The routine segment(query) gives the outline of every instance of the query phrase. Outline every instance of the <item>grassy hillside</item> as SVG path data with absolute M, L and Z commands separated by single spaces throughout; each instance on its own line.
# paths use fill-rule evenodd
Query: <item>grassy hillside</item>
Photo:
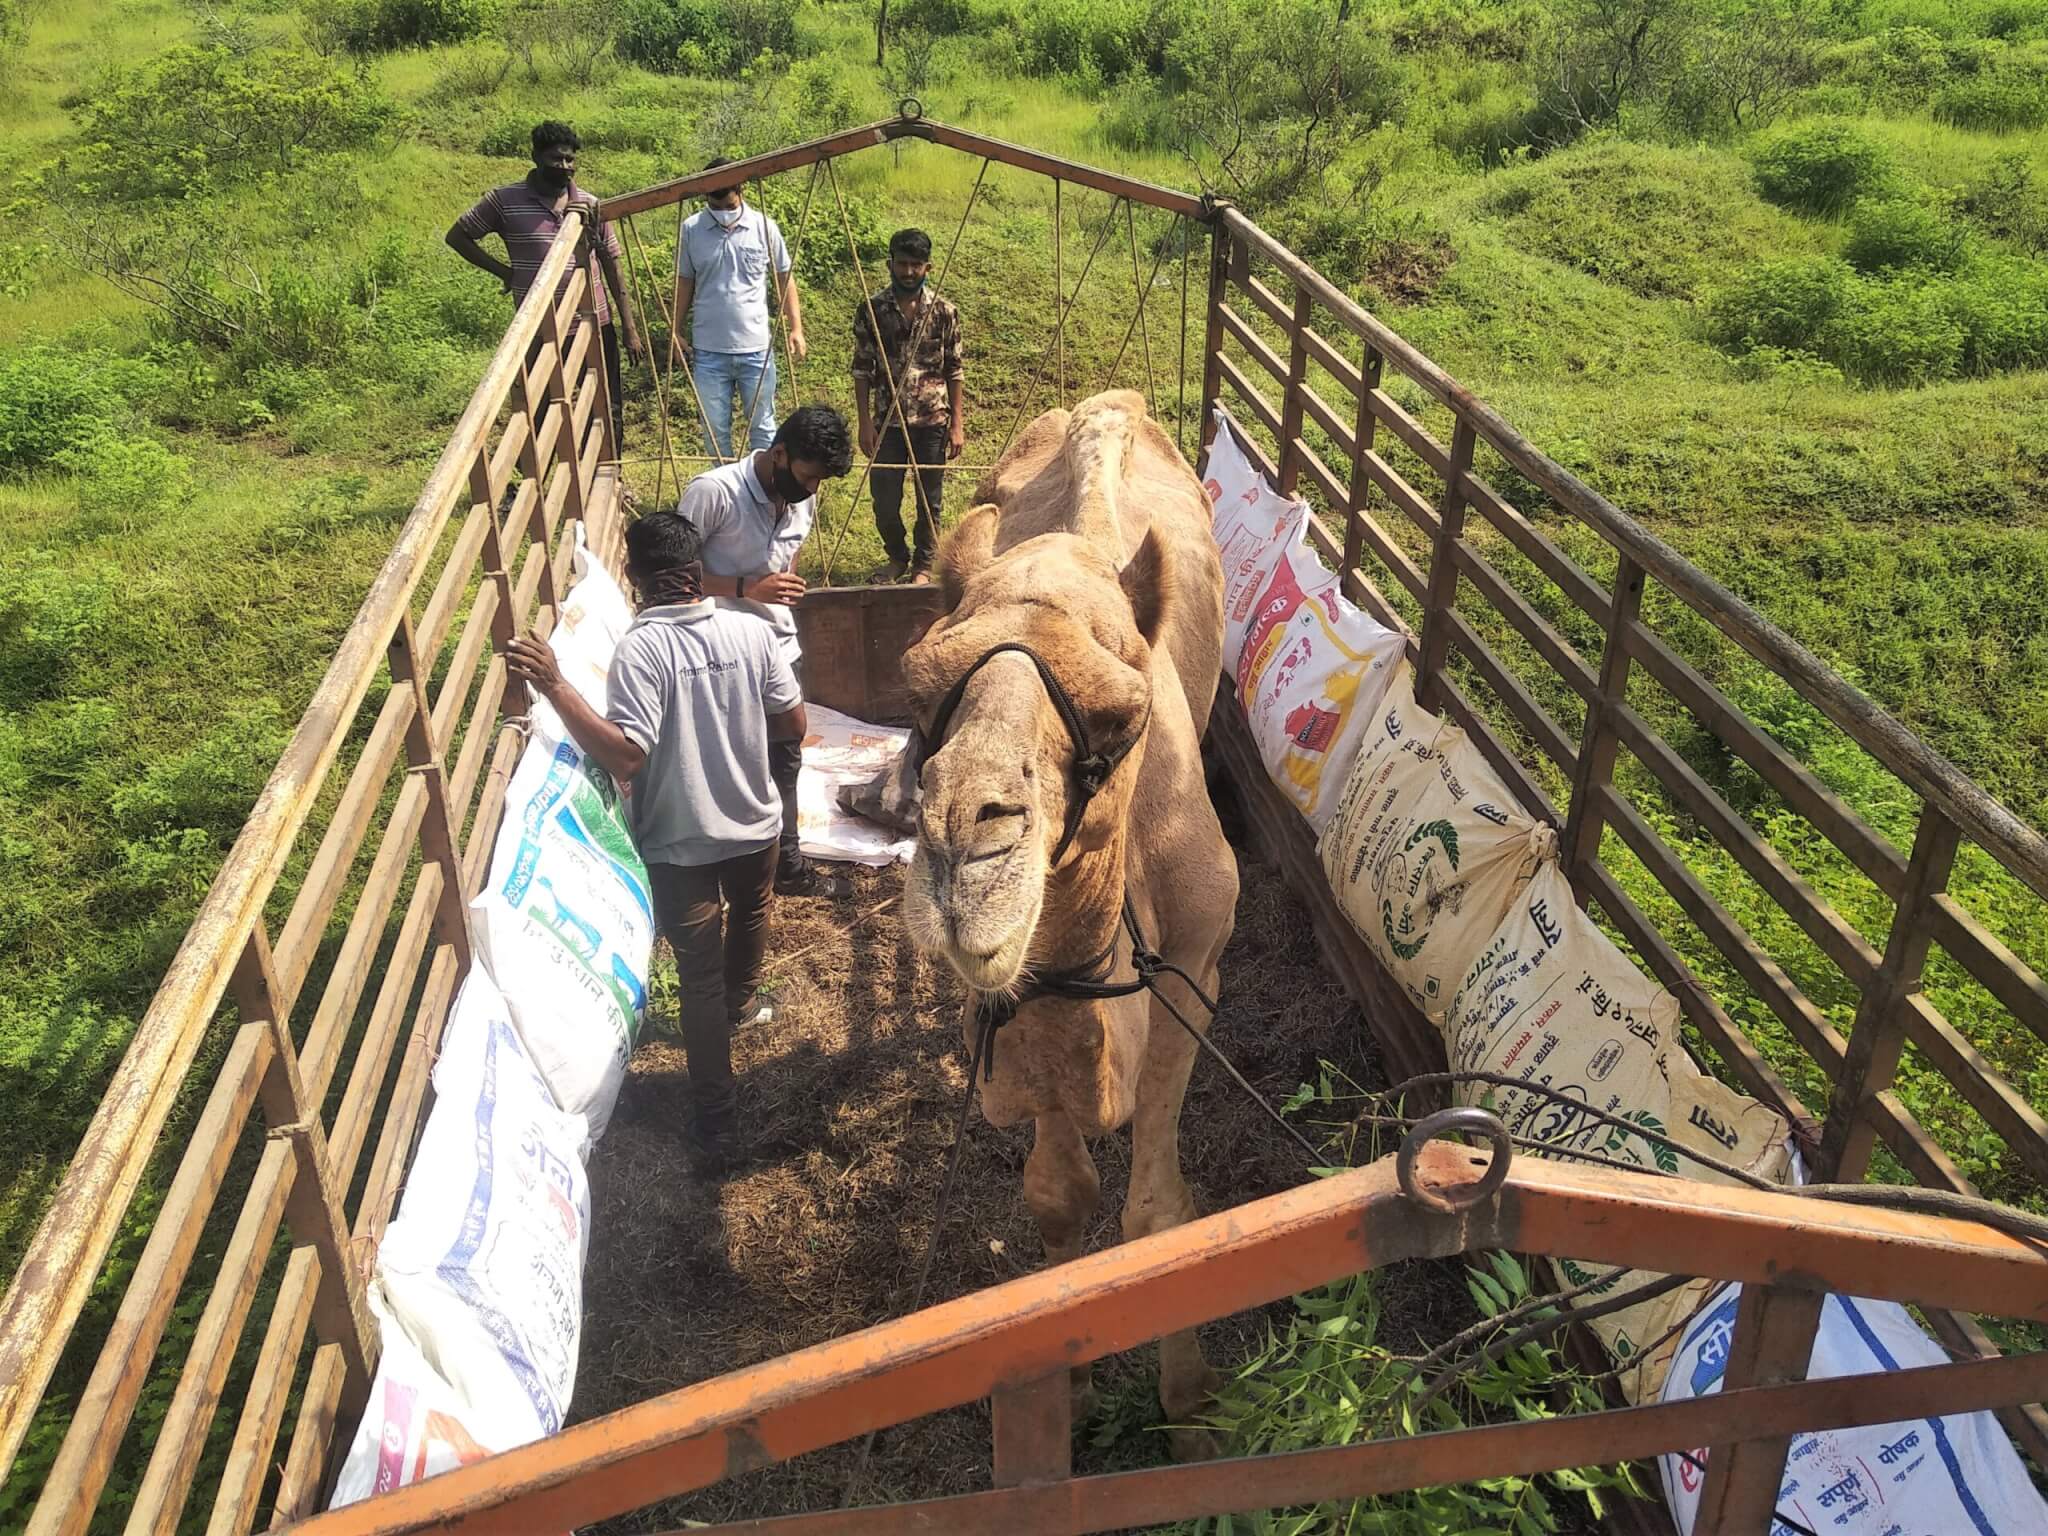
M 2048 0 L 1841 0 L 1824 7 L 1709 0 L 1637 8 L 1658 49 L 1620 92 L 1597 97 L 1555 61 L 1598 62 L 1603 38 L 1578 0 L 1412 0 L 1350 9 L 1226 0 L 895 0 L 888 66 L 875 69 L 873 7 L 815 0 L 262 0 L 237 8 L 154 0 L 0 0 L 0 67 L 12 104 L 0 281 L 0 1094 L 13 1132 L 0 1159 L 0 1272 L 10 1272 L 173 947 L 510 312 L 439 238 L 480 189 L 521 175 L 526 127 L 546 115 L 580 126 L 585 184 L 610 192 L 889 112 L 910 91 L 936 116 L 1059 153 L 1236 197 L 1554 454 L 1798 635 L 2040 826 L 2048 816 L 2048 233 Z M 1001 169 L 989 174 L 946 281 L 969 329 L 972 462 L 992 459 L 1015 419 L 1057 393 L 1040 369 L 1054 308 L 1052 189 Z M 917 144 L 855 157 L 818 185 L 799 259 L 815 352 L 788 394 L 849 404 L 846 325 L 863 283 L 880 281 L 880 240 L 913 221 L 947 249 L 978 171 L 973 159 Z M 1160 268 L 1144 307 L 1156 398 L 1174 400 L 1181 259 L 1161 218 L 1106 238 L 1066 354 L 1067 394 L 1100 385 L 1131 321 L 1132 265 Z M 1730 675 L 1744 701 L 1893 837 L 1909 838 L 1895 792 L 1767 683 Z M 1736 915 L 1755 921 L 1840 1025 L 1849 1010 L 1795 935 L 1780 935 L 1696 828 L 1669 828 Z M 2048 1090 L 2038 1048 L 1955 976 L 1937 974 L 1943 1003 L 2037 1103 Z M 1915 1077 L 1910 1095 L 1990 1192 L 2018 1193 L 1963 1108 Z M 2048 940 L 1982 860 L 1965 867 L 1974 903 L 2037 968 L 2048 969 Z M 807 559 L 857 577 L 880 551 L 843 489 Z M 1059 238 L 1069 287 L 1101 231 L 1106 199 L 1068 188 Z M 629 477 L 646 492 L 661 474 L 645 373 L 632 380 Z M 1762 36 L 1785 62 L 1751 100 L 1729 94 L 1740 44 Z M 1858 921 L 1875 906 L 1816 849 L 1801 864 Z M 1738 798 L 1751 788 L 1710 742 L 1693 744 L 1694 763 Z M 794 239 L 807 183 L 796 174 L 766 192 Z M 657 271 L 675 238 L 666 215 L 638 221 Z M 1735 1008 L 1790 1063 L 1773 1021 Z M 1115 378 L 1147 382 L 1136 338 Z

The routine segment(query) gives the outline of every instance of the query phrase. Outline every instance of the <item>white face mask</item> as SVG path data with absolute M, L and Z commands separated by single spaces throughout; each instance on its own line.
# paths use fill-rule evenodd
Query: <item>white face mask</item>
M 708 210 L 715 221 L 725 228 L 733 228 L 744 214 L 744 206 L 740 205 L 729 209 L 712 208 Z

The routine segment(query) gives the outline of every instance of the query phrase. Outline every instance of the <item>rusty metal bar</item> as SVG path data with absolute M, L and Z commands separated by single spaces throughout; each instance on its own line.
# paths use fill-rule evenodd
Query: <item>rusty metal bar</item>
M 1214 1318 L 1393 1261 L 1494 1247 L 1615 1264 L 1909 1302 L 1935 1300 L 1970 1310 L 2048 1321 L 2048 1253 L 1972 1222 L 1826 1204 L 1808 1198 L 1523 1159 L 1512 1166 L 1496 1198 L 1441 1216 L 1407 1199 L 1387 1160 L 1119 1246 L 572 1427 L 557 1436 L 306 1523 L 306 1536 L 391 1536 L 419 1532 L 529 1532 L 588 1523 L 882 1427 L 990 1395 Z M 1424 1148 L 1417 1168 L 1424 1185 L 1449 1190 L 1485 1174 L 1485 1155 L 1440 1144 Z M 1917 1416 L 1921 1402 L 1911 1391 L 1890 1393 L 1885 1417 Z M 2008 1365 L 2029 1392 L 2041 1389 L 2040 1358 Z
M 734 1522 L 692 1529 L 727 1536 L 1011 1536 L 1018 1531 L 1054 1536 L 1154 1527 L 1212 1516 L 1397 1493 L 1415 1488 L 1624 1462 L 1710 1441 L 1887 1422 L 1895 1416 L 1888 1393 L 1904 1386 L 1929 1415 L 1960 1413 L 1986 1403 L 2011 1401 L 2048 1386 L 2048 1363 L 2037 1357 L 1924 1368 L 1899 1373 L 1831 1378 L 1777 1388 L 1755 1388 L 1676 1402 L 1311 1450 L 1095 1476 L 1044 1487 L 1008 1489 L 910 1503 Z
M 1057 1482 L 1071 1476 L 1072 1396 L 1069 1372 L 1060 1370 L 1021 1385 L 997 1387 L 991 1395 L 994 1485 L 1001 1487 Z

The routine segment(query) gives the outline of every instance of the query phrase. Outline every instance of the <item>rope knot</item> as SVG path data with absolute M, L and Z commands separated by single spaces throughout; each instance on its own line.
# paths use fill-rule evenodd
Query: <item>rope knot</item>
M 1091 798 L 1102 790 L 1114 766 L 1103 753 L 1093 752 L 1077 760 L 1074 770 L 1077 784 L 1085 797 Z

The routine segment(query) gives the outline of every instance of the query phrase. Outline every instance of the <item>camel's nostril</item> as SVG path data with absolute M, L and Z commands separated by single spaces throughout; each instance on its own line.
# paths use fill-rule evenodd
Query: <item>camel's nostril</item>
M 976 824 L 980 825 L 1011 818 L 1023 818 L 1026 814 L 1026 809 L 1022 804 L 992 801 L 982 805 L 976 814 Z

